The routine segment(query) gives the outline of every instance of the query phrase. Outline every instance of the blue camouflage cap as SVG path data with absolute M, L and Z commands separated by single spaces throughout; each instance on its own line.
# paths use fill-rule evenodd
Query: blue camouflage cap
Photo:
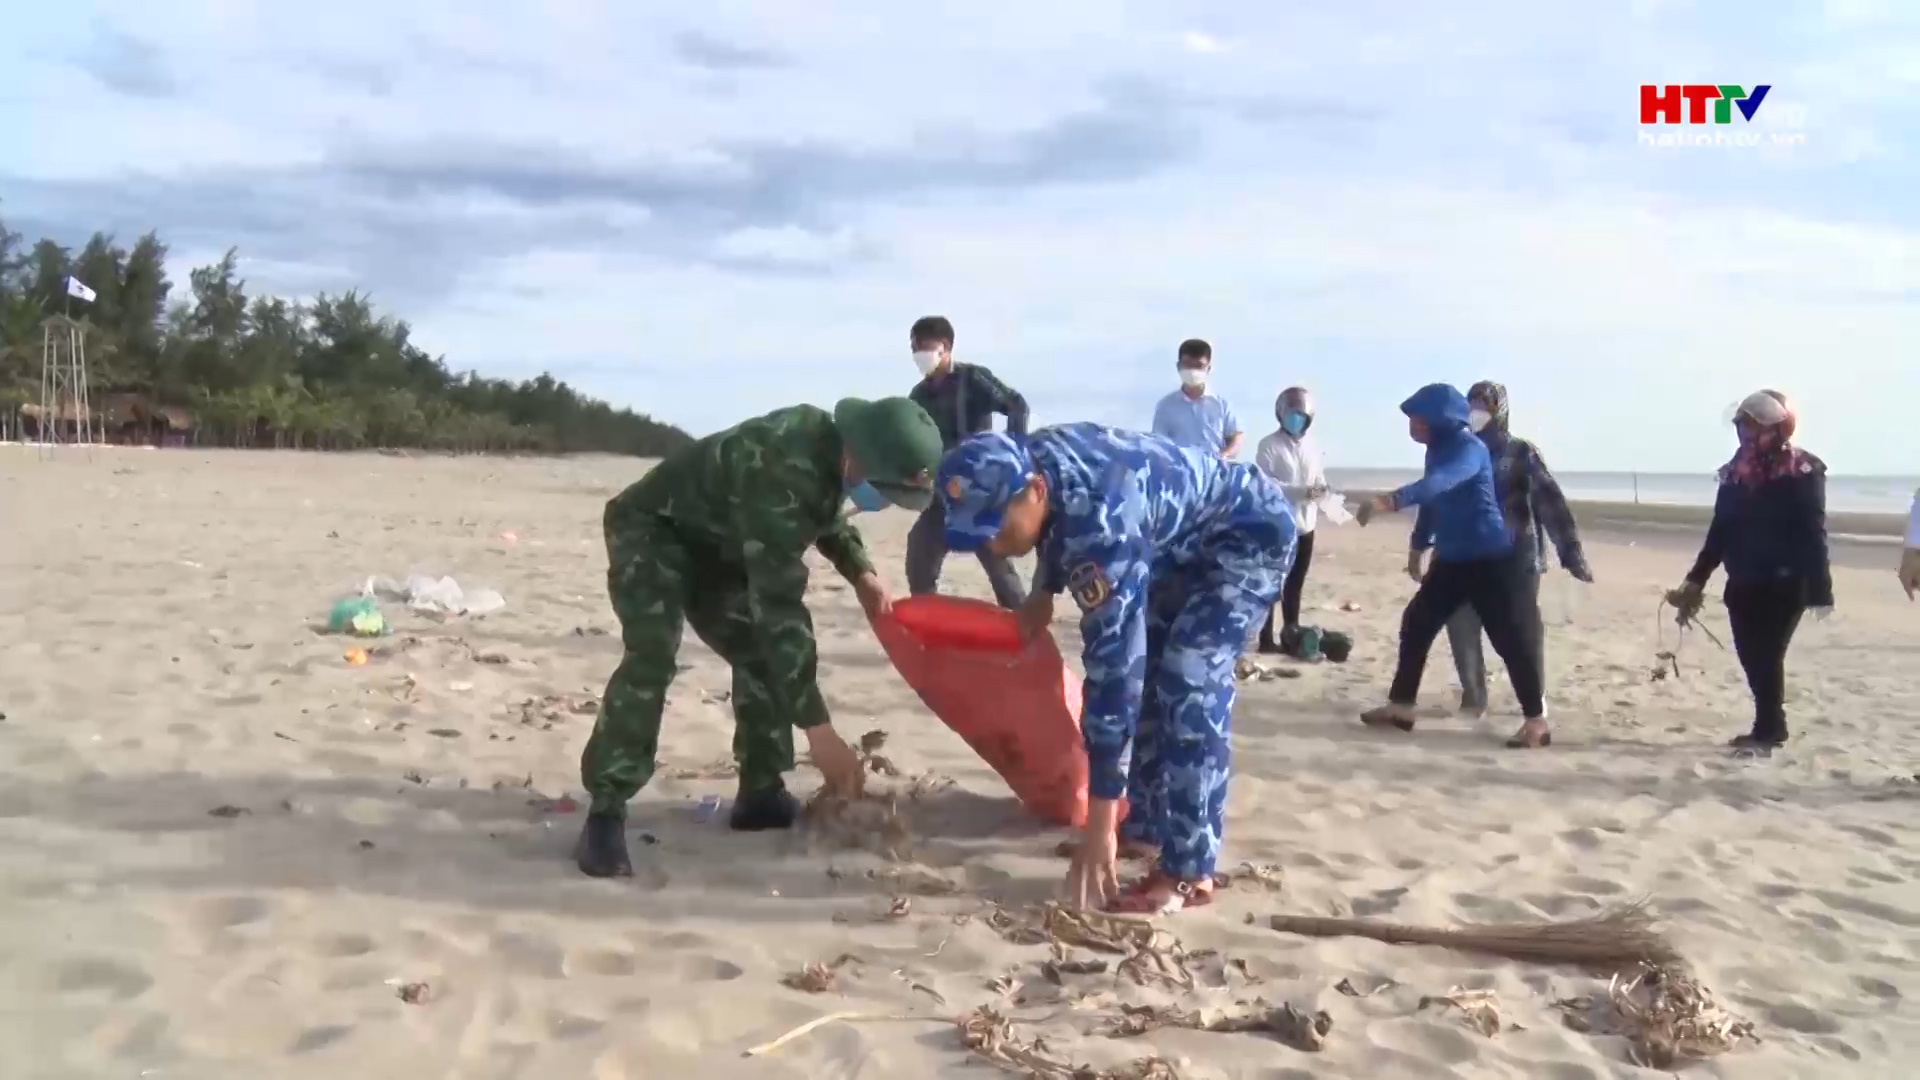
M 945 455 L 936 475 L 936 489 L 944 507 L 946 544 L 950 551 L 976 552 L 999 533 L 1009 503 L 1024 490 L 1033 471 L 1032 459 L 1020 441 L 1004 432 L 987 432 L 970 436 Z

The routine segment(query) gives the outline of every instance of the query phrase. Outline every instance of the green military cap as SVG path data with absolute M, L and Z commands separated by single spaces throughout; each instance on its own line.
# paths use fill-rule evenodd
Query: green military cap
M 923 510 L 933 502 L 933 475 L 945 450 L 939 428 L 923 408 L 906 397 L 890 397 L 872 401 L 849 397 L 839 402 L 833 411 L 836 427 L 869 483 L 893 504 L 914 511 Z

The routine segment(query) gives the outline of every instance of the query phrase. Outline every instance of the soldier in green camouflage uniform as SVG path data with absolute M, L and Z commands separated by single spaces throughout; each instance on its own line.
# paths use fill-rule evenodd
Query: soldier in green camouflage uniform
M 734 830 L 787 828 L 799 811 L 781 776 L 794 767 L 793 727 L 806 731 L 814 761 L 835 788 L 858 788 L 862 774 L 858 759 L 832 728 L 817 680 L 817 652 L 805 599 L 807 549 L 816 548 L 851 583 L 870 614 L 884 609 L 889 600 L 858 533 L 842 512 L 849 495 L 862 511 L 895 505 L 917 511 L 929 506 L 943 442 L 932 418 L 905 397 L 871 402 L 848 398 L 831 413 L 808 404 L 782 409 L 703 439 L 670 457 L 609 503 L 604 517 L 611 601 L 622 626 L 624 656 L 605 692 L 600 714 L 582 757 L 582 779 L 592 801 L 576 857 L 583 872 L 600 878 L 632 873 L 623 830 L 626 804 L 653 775 L 663 707 L 685 623 L 732 667 L 739 791 L 729 821 Z

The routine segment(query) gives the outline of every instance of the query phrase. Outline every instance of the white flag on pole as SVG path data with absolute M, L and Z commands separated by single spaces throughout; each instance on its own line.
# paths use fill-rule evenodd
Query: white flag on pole
M 66 280 L 66 288 L 68 295 L 86 302 L 94 302 L 97 295 L 95 291 L 74 277 L 69 275 Z

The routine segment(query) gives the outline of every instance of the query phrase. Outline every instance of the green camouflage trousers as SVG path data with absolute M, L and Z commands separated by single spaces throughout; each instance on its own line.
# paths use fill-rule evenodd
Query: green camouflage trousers
M 622 628 L 624 655 L 606 688 L 596 723 L 581 760 L 582 778 L 594 813 L 624 815 L 626 804 L 653 776 L 666 692 L 676 673 L 676 659 L 685 623 L 732 667 L 732 704 L 736 724 L 732 747 L 743 790 L 760 790 L 781 784 L 781 774 L 794 768 L 793 717 L 782 715 L 769 694 L 748 605 L 745 570 L 722 559 L 717 551 L 682 540 L 664 519 L 633 514 L 617 520 L 610 513 L 607 526 L 609 596 Z

